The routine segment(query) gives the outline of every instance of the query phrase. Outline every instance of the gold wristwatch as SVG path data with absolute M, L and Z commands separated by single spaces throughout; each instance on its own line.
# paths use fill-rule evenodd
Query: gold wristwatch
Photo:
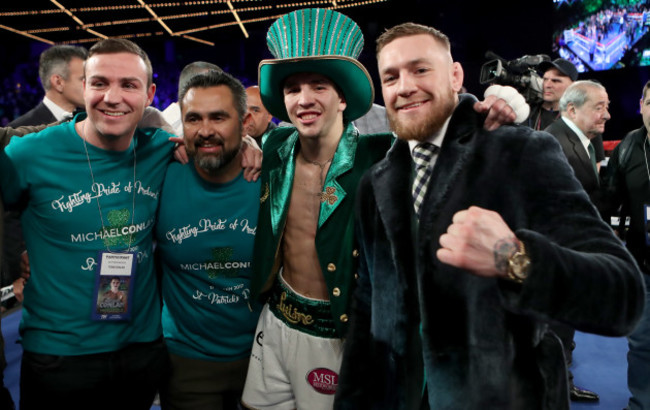
M 526 252 L 525 247 L 523 242 L 518 240 L 519 249 L 515 252 L 509 257 L 508 262 L 507 275 L 509 279 L 514 281 L 518 283 L 522 283 L 527 277 L 530 264 L 530 259 Z

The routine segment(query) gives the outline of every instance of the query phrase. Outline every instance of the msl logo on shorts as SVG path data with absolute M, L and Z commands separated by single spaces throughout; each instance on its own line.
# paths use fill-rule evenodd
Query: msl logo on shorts
M 338 383 L 338 374 L 330 369 L 324 368 L 317 368 L 312 370 L 307 373 L 306 378 L 307 381 L 318 393 L 330 395 L 335 394 Z

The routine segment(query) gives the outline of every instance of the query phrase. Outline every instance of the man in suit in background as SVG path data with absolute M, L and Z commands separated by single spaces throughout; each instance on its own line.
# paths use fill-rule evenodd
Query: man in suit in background
M 599 179 L 596 165 L 595 148 L 592 140 L 604 132 L 605 122 L 611 118 L 608 111 L 609 103 L 608 95 L 605 89 L 601 84 L 588 80 L 576 82 L 569 86 L 560 100 L 561 116 L 544 130 L 555 136 L 560 143 L 564 153 L 583 187 L 593 200 L 593 194 L 599 189 Z
M 83 64 L 87 56 L 87 50 L 82 47 L 63 45 L 55 45 L 41 53 L 39 61 L 39 77 L 45 92 L 44 98 L 36 107 L 9 123 L 10 128 L 26 125 L 36 125 L 47 124 L 61 120 L 72 115 L 76 108 L 84 107 L 83 92 Z
M 76 108 L 84 107 L 83 92 L 83 65 L 87 55 L 87 50 L 82 47 L 63 45 L 57 45 L 49 48 L 41 53 L 39 61 L 39 77 L 45 92 L 44 98 L 36 107 L 9 123 L 9 127 L 34 126 L 53 123 L 71 117 Z M 2 215 L 6 226 L 4 242 L 5 262 L 3 269 L 5 276 L 16 277 L 19 273 L 20 254 L 25 250 L 19 216 L 15 211 L 8 211 Z
M 559 109 L 562 115 L 545 129 L 559 141 L 563 151 L 577 178 L 594 203 L 594 195 L 599 189 L 599 180 L 596 153 L 592 140 L 603 133 L 605 123 L 610 117 L 608 110 L 609 102 L 608 96 L 604 87 L 596 82 L 586 80 L 572 83 L 564 92 L 559 102 Z M 572 361 L 572 352 L 575 347 L 574 336 L 575 330 L 567 326 L 554 324 L 550 326 L 562 341 L 568 370 L 570 394 L 572 401 L 599 401 L 599 396 L 594 392 L 575 386 L 570 368 Z
M 571 61 L 562 58 L 558 58 L 552 61 L 545 61 L 539 64 L 537 68 L 543 77 L 543 86 L 542 101 L 531 105 L 531 111 L 527 122 L 528 126 L 536 130 L 544 130 L 562 115 L 559 106 L 561 97 L 569 86 L 578 79 L 579 72 Z M 591 141 L 596 151 L 596 158 L 598 163 L 605 159 L 602 136 L 598 135 Z
M 263 105 L 261 98 L 259 86 L 256 85 L 246 88 L 247 102 L 247 109 L 251 116 L 251 120 L 247 130 L 248 135 L 254 139 L 261 148 L 271 130 L 277 127 L 275 123 L 272 121 L 273 116 Z

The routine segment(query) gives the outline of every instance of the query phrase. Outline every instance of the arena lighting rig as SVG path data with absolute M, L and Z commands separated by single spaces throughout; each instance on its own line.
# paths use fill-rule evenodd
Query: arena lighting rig
M 308 1 L 220 0 L 206 0 L 155 2 L 148 0 L 40 0 L 43 5 L 40 9 L 25 9 L 13 2 L 11 7 L 4 5 L 0 7 L 0 28 L 7 31 L 49 44 L 75 44 L 92 43 L 105 38 L 126 38 L 133 39 L 145 37 L 172 36 L 214 46 L 213 34 L 209 31 L 227 27 L 238 26 L 245 38 L 249 37 L 246 26 L 274 20 L 280 16 L 295 9 L 310 7 L 326 8 L 339 10 L 352 7 L 366 7 L 392 0 L 312 0 Z

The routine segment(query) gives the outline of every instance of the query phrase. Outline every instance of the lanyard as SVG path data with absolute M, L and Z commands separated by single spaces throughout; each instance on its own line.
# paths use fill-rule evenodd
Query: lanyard
M 134 142 L 133 153 L 133 179 L 132 196 L 133 194 L 132 203 L 132 210 L 131 217 L 132 215 L 131 225 L 135 224 L 134 223 L 135 209 L 135 196 L 136 188 L 135 190 L 136 176 L 136 148 Z M 83 128 L 82 126 L 83 135 L 81 136 L 83 141 L 85 152 L 87 159 L 89 169 L 92 182 L 92 187 L 96 186 L 94 175 L 92 168 L 87 146 L 85 127 L 85 122 Z M 99 198 L 100 194 L 96 196 L 98 210 L 99 214 L 102 228 L 102 232 L 107 232 L 104 224 L 103 215 Z M 131 249 L 133 235 L 129 234 L 129 242 L 128 246 L 127 251 Z M 106 247 L 109 253 L 116 253 L 110 250 L 110 246 L 106 242 Z

